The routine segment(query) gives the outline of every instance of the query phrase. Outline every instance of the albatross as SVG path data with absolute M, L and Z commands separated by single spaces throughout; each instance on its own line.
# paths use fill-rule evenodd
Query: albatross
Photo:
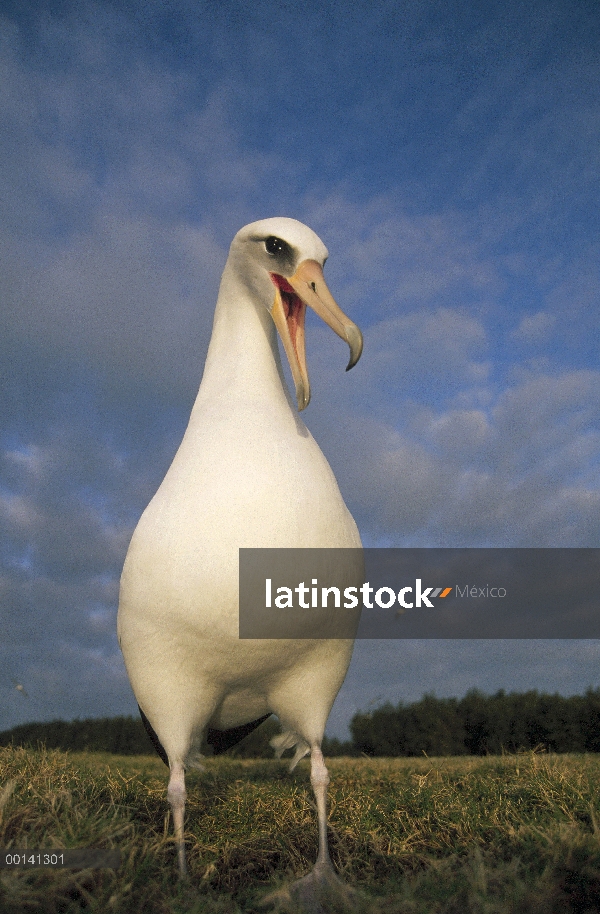
M 273 218 L 248 224 L 234 236 L 222 277 L 202 381 L 183 440 L 166 475 L 135 529 L 122 572 L 118 620 L 118 636 L 128 674 L 146 728 L 170 772 L 167 794 L 172 811 L 179 872 L 185 876 L 184 816 L 186 767 L 200 766 L 200 747 L 206 733 L 217 750 L 233 744 L 270 714 L 276 714 L 283 732 L 271 742 L 278 754 L 294 748 L 293 766 L 310 752 L 310 777 L 317 804 L 319 847 L 316 866 L 304 880 L 312 885 L 335 880 L 327 845 L 326 793 L 329 777 L 320 748 L 327 718 L 347 671 L 353 649 L 353 639 L 239 639 L 239 548 L 361 549 L 360 537 L 329 464 L 298 414 L 309 404 L 310 390 L 305 353 L 305 314 L 308 306 L 351 348 L 347 371 L 357 363 L 362 351 L 362 333 L 337 305 L 325 282 L 322 269 L 329 252 L 314 231 L 292 218 Z M 295 389 L 295 404 L 284 378 L 276 334 L 288 359 Z

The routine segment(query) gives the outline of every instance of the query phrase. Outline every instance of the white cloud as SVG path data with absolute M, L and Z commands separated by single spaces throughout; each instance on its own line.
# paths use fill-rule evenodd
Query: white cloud
M 600 374 L 586 371 L 543 377 L 525 377 L 491 399 L 486 409 L 462 409 L 452 405 L 439 411 L 425 405 L 396 411 L 396 428 L 392 409 L 368 411 L 368 401 L 361 404 L 364 413 L 360 416 L 342 413 L 337 431 L 328 430 L 328 418 L 317 411 L 315 428 L 335 469 L 343 491 L 367 539 L 401 545 L 458 546 L 595 546 L 600 539 L 600 492 L 598 470 L 600 463 L 600 434 L 594 430 L 599 411 L 597 394 Z
M 353 202 L 350 188 L 343 188 L 319 200 L 309 193 L 305 206 L 304 218 L 326 241 L 332 255 L 328 270 L 340 288 L 346 305 L 361 308 L 361 301 L 367 301 L 373 313 L 386 317 L 398 309 L 431 307 L 431 303 L 453 309 L 461 299 L 468 303 L 485 300 L 500 291 L 501 281 L 497 265 L 489 252 L 482 248 L 470 222 L 459 212 L 423 215 L 403 213 L 402 200 L 396 194 L 370 200 L 360 205 Z
M 548 341 L 550 335 L 555 322 L 555 317 L 543 311 L 529 315 L 524 315 L 521 319 L 517 328 L 513 331 L 512 335 L 514 339 L 533 344 L 542 344 Z
M 12 141 L 5 148 L 4 189 L 12 217 L 0 229 L 0 244 L 6 265 L 2 289 L 6 323 L 3 341 L 4 350 L 26 343 L 125 381 L 172 387 L 178 393 L 198 385 L 229 236 L 223 236 L 219 221 L 231 221 L 231 211 L 237 211 L 235 231 L 248 194 L 270 177 L 277 164 L 273 157 L 243 151 L 227 114 L 227 93 L 216 89 L 203 105 L 189 106 L 189 82 L 131 60 L 121 73 L 114 68 L 115 52 L 98 36 L 93 68 L 77 67 L 49 75 L 24 65 L 14 45 L 5 42 L 4 69 L 6 80 L 2 99 Z M 202 197 L 222 198 L 219 206 L 202 207 Z M 63 41 L 74 42 L 75 36 L 60 33 Z M 90 35 L 83 56 L 90 54 Z
M 427 385 L 429 380 L 434 378 L 445 383 L 478 384 L 486 380 L 489 366 L 483 361 L 474 359 L 474 353 L 481 354 L 486 348 L 486 334 L 481 322 L 464 313 L 446 308 L 430 308 L 388 319 L 368 329 L 368 339 L 371 350 L 371 358 L 367 362 L 367 369 L 376 386 L 389 385 L 395 392 L 402 384 L 406 390 L 407 383 Z
M 14 535 L 17 530 L 27 532 L 35 525 L 38 520 L 38 516 L 34 508 L 21 496 L 10 493 L 4 494 L 0 493 L 0 515 L 11 528 L 10 533 Z

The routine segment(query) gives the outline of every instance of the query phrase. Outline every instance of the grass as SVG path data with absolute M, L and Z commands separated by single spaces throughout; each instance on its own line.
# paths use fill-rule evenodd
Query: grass
M 188 773 L 187 834 L 189 882 L 178 884 L 166 796 L 167 770 L 158 759 L 13 748 L 0 749 L 0 848 L 104 847 L 121 849 L 122 863 L 120 870 L 0 871 L 0 914 L 107 912 L 117 914 L 230 914 L 257 910 L 261 895 L 307 871 L 315 860 L 317 843 L 315 817 L 307 761 L 291 776 L 284 763 L 272 760 L 207 759 L 205 773 Z M 600 757 L 593 755 L 550 756 L 532 753 L 505 757 L 422 759 L 331 759 L 330 845 L 335 865 L 346 880 L 363 893 L 359 911 L 377 914 L 507 914 L 588 914 L 600 911 Z

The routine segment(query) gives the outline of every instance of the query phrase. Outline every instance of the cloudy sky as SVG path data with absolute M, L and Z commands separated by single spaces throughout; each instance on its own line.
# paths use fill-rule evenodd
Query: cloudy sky
M 294 216 L 315 229 L 331 251 L 325 274 L 335 298 L 365 331 L 365 354 L 356 369 L 345 374 L 346 347 L 315 319 L 308 324 L 308 354 L 314 398 L 304 417 L 330 461 L 367 545 L 600 547 L 600 273 L 600 64 L 600 12 L 596 0 L 427 0 L 331 2 L 176 0 L 3 0 L 0 7 L 1 209 L 1 477 L 0 730 L 28 720 L 114 715 L 136 711 L 115 636 L 119 574 L 131 532 L 175 454 L 200 382 L 220 276 L 233 234 L 249 221 L 276 215 Z M 569 694 L 600 684 L 599 642 L 396 642 L 360 643 L 328 731 L 342 736 L 351 713 L 382 700 L 417 699 L 425 691 L 461 696 L 469 688 L 545 689 Z

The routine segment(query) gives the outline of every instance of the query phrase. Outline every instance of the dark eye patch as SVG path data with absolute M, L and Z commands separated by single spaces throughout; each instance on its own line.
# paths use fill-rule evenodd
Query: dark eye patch
M 293 272 L 293 269 L 296 257 L 294 250 L 289 244 L 282 239 L 275 236 L 268 236 L 264 241 L 265 250 L 277 263 L 278 269 L 287 272 Z

